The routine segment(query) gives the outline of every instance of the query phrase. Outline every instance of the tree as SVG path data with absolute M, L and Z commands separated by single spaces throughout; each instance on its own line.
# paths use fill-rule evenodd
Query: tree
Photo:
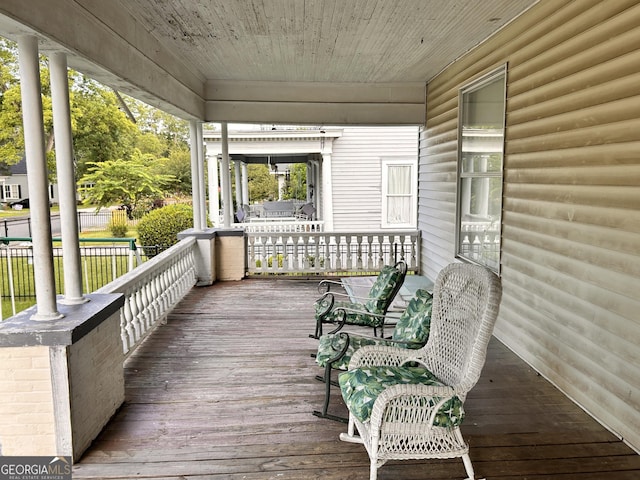
M 24 143 L 22 135 L 21 92 L 17 74 L 18 69 L 16 52 L 17 48 L 15 44 L 6 40 L 0 39 L 0 159 L 5 167 L 19 162 L 24 152 Z
M 176 149 L 169 152 L 168 158 L 161 158 L 154 162 L 151 167 L 153 173 L 170 175 L 172 178 L 166 185 L 166 193 L 173 195 L 191 195 L 192 183 L 191 160 L 189 150 Z
M 120 109 L 118 101 L 114 93 L 105 87 L 75 71 L 69 70 L 71 120 L 75 155 L 79 174 L 84 174 L 86 162 L 98 162 L 106 159 L 127 158 L 131 153 L 138 130 Z M 22 115 L 22 106 L 16 43 L 0 38 L 0 160 L 6 167 L 19 162 L 24 154 L 24 145 Z M 49 71 L 47 58 L 42 56 L 40 63 L 44 128 L 47 158 L 52 176 L 55 172 L 53 127 Z
M 125 161 L 136 155 L 144 155 L 146 165 L 155 165 L 154 175 L 172 174 L 172 179 L 162 184 L 168 194 L 189 194 L 191 190 L 189 131 L 187 122 L 127 96 L 123 96 L 76 71 L 69 70 L 71 120 L 77 177 L 85 177 L 89 166 L 95 171 L 96 163 L 118 159 Z M 17 45 L 13 42 L 0 38 L 0 171 L 20 161 L 24 154 L 24 146 Z M 46 150 L 51 182 L 55 182 L 55 166 L 53 126 L 48 61 L 46 57 L 41 57 L 40 65 Z M 128 116 L 128 111 L 132 112 L 133 122 Z
M 88 164 L 116 159 L 128 159 L 132 155 L 139 132 L 135 124 L 128 119 L 125 113 L 120 110 L 119 103 L 114 93 L 106 89 L 98 83 L 81 75 L 73 84 L 70 95 L 71 101 L 74 150 L 77 162 L 78 175 L 82 176 L 86 171 Z
M 146 158 L 136 149 L 131 159 L 106 160 L 101 162 L 89 162 L 88 171 L 79 181 L 80 189 L 86 201 L 101 207 L 113 205 L 122 205 L 127 212 L 128 218 L 133 218 L 133 213 L 146 201 L 150 203 L 153 199 L 163 196 L 163 185 L 172 180 L 171 175 L 153 174 L 147 162 L 150 158 Z
M 286 180 L 283 192 L 283 199 L 290 199 L 305 200 L 307 193 L 306 168 L 306 164 L 302 163 L 291 164 L 289 168 L 289 174 Z
M 278 199 L 278 182 L 274 175 L 271 174 L 267 165 L 261 164 L 249 164 L 247 167 L 248 180 L 249 186 L 249 196 L 252 201 L 259 201 Z

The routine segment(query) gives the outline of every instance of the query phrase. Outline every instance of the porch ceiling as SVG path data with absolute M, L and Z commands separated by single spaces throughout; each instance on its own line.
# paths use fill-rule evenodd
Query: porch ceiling
M 105 3 L 92 0 L 4 0 L 0 6 L 0 14 L 6 14 L 5 22 L 0 19 L 0 34 L 15 35 L 25 31 L 39 33 L 46 48 L 61 48 L 71 54 L 70 64 L 119 89 L 172 112 L 209 121 L 246 121 L 330 124 L 370 123 L 421 123 L 424 117 L 424 85 L 447 65 L 537 2 L 537 0 L 459 0 L 251 0 L 113 0 Z

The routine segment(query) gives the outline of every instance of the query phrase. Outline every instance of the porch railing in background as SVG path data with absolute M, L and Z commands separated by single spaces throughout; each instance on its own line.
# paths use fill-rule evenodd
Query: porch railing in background
M 370 274 L 379 270 L 381 266 L 403 260 L 407 263 L 409 271 L 419 273 L 419 240 L 420 232 L 415 231 L 381 232 L 300 232 L 290 233 L 286 232 L 270 233 L 248 232 L 247 261 L 248 273 L 252 275 L 271 274 L 322 274 L 347 275 Z
M 324 231 L 324 221 L 307 221 L 291 219 L 287 218 L 283 219 L 276 219 L 272 218 L 268 219 L 255 218 L 250 220 L 250 222 L 232 224 L 234 228 L 243 228 L 246 232 L 251 233 L 302 232 L 320 232 Z
M 156 325 L 165 320 L 168 313 L 196 283 L 195 247 L 196 239 L 190 236 L 164 251 L 130 272 L 99 289 L 94 293 L 123 293 L 126 301 L 121 309 L 121 334 L 124 354 L 130 354 L 135 348 Z
M 460 242 L 460 253 L 467 258 L 480 263 L 498 271 L 500 262 L 501 234 L 500 230 L 492 223 L 488 222 L 462 222 Z

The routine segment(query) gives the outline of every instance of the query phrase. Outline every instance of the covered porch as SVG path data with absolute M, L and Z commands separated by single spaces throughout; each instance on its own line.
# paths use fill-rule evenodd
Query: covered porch
M 322 404 L 324 386 L 313 378 L 320 370 L 310 356 L 318 342 L 307 337 L 313 326 L 312 303 L 317 296 L 316 280 L 272 279 L 247 279 L 191 289 L 169 316 L 166 324 L 157 328 L 128 359 L 125 368 L 125 403 L 74 467 L 73 478 L 78 480 L 98 478 L 210 479 L 368 479 L 368 458 L 363 446 L 343 443 L 337 437 L 347 426 L 313 416 L 311 412 Z M 505 479 L 636 479 L 640 474 L 640 457 L 494 338 L 481 379 L 466 401 L 467 416 L 463 427 L 478 478 Z M 462 462 L 456 461 L 392 462 L 379 470 L 380 479 L 445 479 L 465 477 Z M 346 409 L 336 394 L 330 408 L 337 414 L 346 414 Z

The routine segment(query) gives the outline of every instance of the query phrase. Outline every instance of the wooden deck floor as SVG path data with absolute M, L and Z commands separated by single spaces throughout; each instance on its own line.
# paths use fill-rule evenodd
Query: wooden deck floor
M 338 436 L 346 425 L 312 416 L 311 411 L 321 406 L 324 386 L 312 378 L 320 371 L 309 354 L 315 350 L 317 342 L 307 337 L 313 329 L 312 301 L 316 298 L 315 282 L 283 279 L 268 280 L 250 279 L 193 289 L 170 316 L 168 324 L 159 328 L 126 363 L 126 402 L 73 470 L 73 479 L 107 478 L 130 479 L 300 479 L 368 479 L 368 458 L 362 446 L 340 442 Z M 628 480 L 640 478 L 640 456 L 598 424 L 494 339 L 491 346 L 482 378 L 465 403 L 467 415 L 462 431 L 471 445 L 471 455 L 478 477 L 490 480 L 553 479 Z M 450 461 L 390 462 L 379 470 L 379 479 L 464 479 L 462 461 Z M 331 409 L 337 414 L 347 413 L 337 391 Z

